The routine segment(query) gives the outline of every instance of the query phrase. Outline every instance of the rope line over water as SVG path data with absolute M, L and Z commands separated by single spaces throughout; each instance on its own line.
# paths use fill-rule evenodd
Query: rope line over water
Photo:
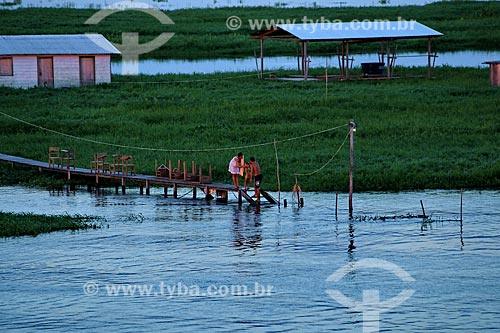
M 122 148 L 146 151 L 175 152 L 208 152 L 236 150 L 259 147 L 273 145 L 276 143 L 284 143 L 318 135 L 336 130 L 350 125 L 346 124 L 304 135 L 280 140 L 275 140 L 268 142 L 256 144 L 219 148 L 191 149 L 175 149 L 159 148 L 141 147 L 117 144 L 84 138 L 65 133 L 40 126 L 10 115 L 0 111 L 0 114 L 13 120 L 38 129 L 55 134 L 77 140 L 100 145 Z

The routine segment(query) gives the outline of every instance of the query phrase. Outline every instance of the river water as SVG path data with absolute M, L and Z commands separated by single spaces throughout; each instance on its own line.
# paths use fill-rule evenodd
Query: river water
M 257 72 L 257 66 L 256 59 L 252 57 L 234 59 L 220 59 L 183 60 L 169 59 L 162 60 L 146 59 L 141 59 L 136 63 L 113 61 L 111 69 L 113 74 L 145 74 L 149 75 L 162 74 L 209 74 L 221 72 Z M 487 67 L 483 62 L 500 59 L 500 51 L 469 51 L 447 52 L 439 54 L 435 61 L 435 66 L 467 67 Z M 265 57 L 264 71 L 289 70 L 298 69 L 297 57 L 284 57 Z M 395 65 L 405 67 L 420 66 L 427 67 L 427 54 L 409 54 L 403 53 L 398 55 Z M 325 68 L 326 65 L 334 71 L 329 74 L 339 74 L 338 56 L 311 56 L 310 68 Z M 353 67 L 360 67 L 361 63 L 378 61 L 378 54 L 355 54 Z M 260 59 L 257 64 L 260 66 Z
M 348 220 L 346 194 L 340 194 L 338 219 L 335 218 L 335 195 L 331 193 L 305 193 L 305 208 L 262 207 L 260 211 L 245 205 L 240 208 L 235 204 L 221 205 L 200 200 L 163 198 L 161 191 L 154 191 L 148 198 L 131 189 L 126 196 L 111 193 L 92 194 L 84 191 L 53 193 L 44 190 L 19 187 L 0 187 L 0 210 L 15 212 L 90 214 L 105 217 L 102 228 L 76 232 L 59 232 L 37 236 L 0 239 L 2 258 L 0 262 L 0 326 L 3 332 L 31 332 L 45 330 L 56 332 L 84 331 L 89 332 L 198 332 L 202 331 L 231 332 L 239 331 L 258 332 L 361 332 L 363 328 L 391 332 L 499 332 L 500 322 L 500 242 L 500 191 L 466 191 L 463 195 L 463 225 L 459 221 L 460 193 L 455 191 L 434 191 L 391 193 L 363 193 L 354 195 L 354 220 Z M 432 222 L 424 223 L 421 218 L 372 219 L 377 216 L 396 216 L 421 213 L 420 200 L 424 203 L 427 214 L 432 216 Z M 332 290 L 367 306 L 355 308 L 340 297 L 331 297 L 326 290 Z M 396 304 L 395 297 L 402 292 L 410 292 L 400 305 Z M 387 300 L 386 308 L 376 305 Z M 291 201 L 290 193 L 281 195 Z M 348 249 L 351 240 L 356 248 Z

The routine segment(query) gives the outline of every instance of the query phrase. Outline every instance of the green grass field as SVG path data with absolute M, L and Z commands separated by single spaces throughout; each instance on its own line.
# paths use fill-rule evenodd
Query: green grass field
M 247 157 L 254 155 L 260 161 L 265 174 L 265 188 L 276 189 L 274 140 L 285 140 L 346 124 L 353 118 L 357 123 L 355 184 L 358 191 L 439 188 L 498 188 L 500 183 L 499 140 L 499 89 L 489 85 L 487 69 L 436 68 L 435 79 L 399 79 L 388 81 L 355 81 L 330 84 L 327 98 L 324 83 L 263 81 L 248 73 L 234 73 L 207 75 L 114 76 L 112 85 L 54 90 L 39 89 L 21 90 L 0 88 L 1 112 L 38 126 L 34 127 L 1 115 L 0 132 L 1 152 L 46 161 L 48 146 L 74 147 L 77 151 L 77 165 L 87 168 L 94 152 L 133 154 L 139 172 L 154 173 L 154 160 L 195 160 L 205 166 L 212 163 L 216 181 L 230 182 L 227 167 L 230 158 L 241 149 Z M 494 50 L 500 45 L 500 2 L 451 1 L 422 6 L 342 8 L 233 8 L 180 10 L 167 13 L 177 24 L 165 27 L 148 15 L 131 11 L 114 14 L 95 27 L 83 24 L 96 10 L 34 8 L 0 12 L 0 34 L 33 34 L 99 32 L 115 42 L 120 42 L 122 31 L 140 32 L 142 42 L 149 41 L 165 30 L 176 32 L 175 36 L 163 47 L 146 56 L 160 58 L 206 58 L 252 56 L 258 44 L 248 38 L 252 31 L 247 23 L 249 19 L 327 18 L 348 21 L 355 19 L 414 19 L 446 34 L 433 43 L 438 52 L 469 49 Z M 311 173 L 325 165 L 342 144 L 349 128 L 344 126 L 338 130 L 278 144 L 283 189 L 290 189 L 294 182 L 294 173 Z M 345 145 L 329 165 L 314 175 L 298 177 L 304 190 L 347 190 L 349 149 Z M 41 178 L 25 171 L 15 172 L 4 166 L 0 172 L 0 183 L 24 183 L 58 187 L 62 180 Z M 296 54 L 294 45 L 285 47 L 280 43 L 268 43 L 266 54 Z M 425 50 L 425 41 L 399 41 L 398 52 Z M 317 43 L 309 49 L 312 54 L 335 53 L 338 45 Z M 226 18 L 232 15 L 239 15 L 244 23 L 242 29 L 232 32 L 226 26 Z M 399 74 L 421 75 L 426 71 L 422 68 L 396 69 Z M 196 150 L 183 153 L 171 150 Z
M 230 159 L 241 150 L 249 157 L 254 155 L 261 164 L 265 177 L 265 189 L 277 189 L 274 145 L 213 151 L 171 152 L 167 150 L 193 150 L 247 146 L 289 139 L 346 124 L 353 118 L 358 126 L 355 138 L 355 187 L 357 191 L 382 190 L 473 188 L 498 188 L 500 184 L 499 114 L 500 96 L 498 87 L 489 86 L 489 70 L 440 67 L 435 72 L 436 79 L 398 79 L 387 81 L 358 81 L 329 83 L 329 97 L 325 96 L 325 82 L 275 82 L 237 73 L 202 75 L 115 76 L 113 84 L 93 87 L 58 89 L 33 89 L 25 90 L 0 88 L 2 112 L 47 129 L 72 135 L 81 139 L 67 137 L 19 122 L 1 115 L 0 132 L 1 152 L 46 161 L 49 146 L 74 147 L 77 151 L 77 165 L 88 168 L 94 152 L 133 154 L 139 172 L 153 174 L 155 160 L 194 160 L 205 166 L 209 163 L 213 164 L 215 181 L 230 182 L 227 166 Z M 294 183 L 294 173 L 311 173 L 327 163 L 341 145 L 348 132 L 348 126 L 323 134 L 278 144 L 282 189 L 289 190 Z M 348 186 L 349 149 L 347 144 L 324 170 L 314 175 L 299 177 L 299 182 L 305 191 L 346 191 Z M 151 151 L 92 143 L 88 140 L 118 145 L 158 149 Z M 422 68 L 404 69 L 410 74 L 422 73 Z M 5 174 L 12 170 L 3 168 Z
M 496 50 L 500 44 L 500 2 L 492 1 L 485 2 L 467 1 L 445 1 L 424 6 L 340 8 L 271 8 L 267 7 L 245 8 L 200 9 L 178 10 L 166 13 L 174 21 L 176 25 L 163 25 L 150 15 L 134 11 L 128 11 L 111 15 L 97 25 L 86 25 L 85 21 L 97 11 L 92 10 L 32 8 L 13 10 L 0 10 L 0 35 L 19 34 L 59 34 L 93 32 L 102 33 L 113 42 L 121 43 L 121 32 L 140 32 L 141 42 L 150 41 L 163 32 L 175 32 L 173 38 L 161 48 L 142 56 L 156 58 L 193 59 L 225 57 L 250 57 L 259 47 L 259 43 L 248 38 L 253 31 L 248 20 L 264 19 L 273 20 L 298 20 L 299 24 L 304 17 L 314 20 L 340 20 L 344 22 L 380 19 L 396 20 L 400 18 L 408 20 L 414 19 L 443 33 L 444 36 L 436 40 L 433 47 L 439 52 L 463 50 Z M 266 44 L 266 55 L 296 55 L 296 49 L 294 44 L 270 42 Z M 427 48 L 426 40 L 416 40 L 410 41 L 400 40 L 392 46 L 398 48 L 398 52 L 425 52 Z M 314 43 L 310 45 L 310 54 L 335 54 L 339 45 L 334 43 Z M 243 23 L 242 28 L 236 31 L 229 30 L 226 25 L 227 18 L 234 15 L 239 16 Z M 377 52 L 380 45 L 351 45 L 351 51 Z

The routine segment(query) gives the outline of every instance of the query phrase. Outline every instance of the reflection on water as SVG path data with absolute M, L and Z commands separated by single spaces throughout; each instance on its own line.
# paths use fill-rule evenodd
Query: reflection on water
M 243 58 L 239 59 L 215 59 L 193 60 L 153 60 L 149 59 L 139 60 L 139 73 L 151 75 L 158 74 L 208 74 L 220 72 L 255 72 L 257 71 L 255 58 Z M 500 51 L 461 51 L 459 52 L 449 52 L 438 54 L 435 64 L 436 66 L 471 67 L 487 66 L 483 62 L 496 59 L 500 59 Z M 290 70 L 297 69 L 297 57 L 266 57 L 264 67 L 266 71 L 277 70 Z M 422 54 L 415 56 L 415 54 L 399 54 L 397 59 L 394 65 L 407 67 L 416 66 L 427 66 L 427 54 Z M 316 57 L 312 54 L 310 68 L 325 68 L 326 64 L 330 68 L 338 69 L 339 65 L 337 56 L 327 57 L 322 56 Z M 374 61 L 379 57 L 375 54 L 354 54 L 354 67 L 360 67 L 362 62 L 370 62 Z M 114 61 L 112 64 L 112 74 L 122 74 L 123 69 L 129 67 L 126 63 L 124 68 L 121 61 Z
M 348 194 L 340 194 L 338 221 L 335 217 L 335 193 L 305 193 L 305 208 L 281 208 L 263 206 L 259 212 L 250 206 L 224 205 L 189 199 L 189 191 L 184 199 L 163 198 L 163 189 L 153 189 L 151 196 L 142 196 L 132 189 L 124 196 L 108 190 L 97 195 L 78 190 L 74 192 L 54 192 L 18 187 L 0 187 L 0 211 L 60 214 L 89 214 L 106 217 L 106 225 L 103 229 L 45 234 L 38 236 L 0 239 L 2 251 L 0 266 L 0 325 L 3 331 L 30 332 L 44 329 L 58 332 L 81 331 L 131 332 L 148 331 L 188 332 L 211 331 L 225 332 L 246 331 L 327 331 L 350 332 L 362 330 L 362 315 L 342 306 L 327 295 L 325 290 L 336 289 L 352 299 L 361 300 L 364 290 L 379 290 L 381 300 L 391 299 L 403 289 L 417 290 L 402 306 L 382 314 L 380 329 L 386 331 L 425 332 L 469 332 L 495 331 L 500 313 L 500 291 L 498 287 L 500 230 L 499 191 L 465 191 L 463 198 L 463 227 L 457 218 L 460 205 L 458 191 L 434 191 L 395 193 L 358 193 L 354 195 L 354 216 L 400 216 L 420 211 L 420 200 L 426 201 L 426 213 L 434 219 L 422 233 L 422 219 L 350 220 L 348 215 Z M 108 284 L 156 286 L 156 292 L 161 283 L 168 286 L 199 286 L 203 291 L 210 286 L 272 286 L 274 291 L 267 296 L 236 296 L 214 297 L 179 294 L 173 297 L 160 293 L 148 296 L 110 296 L 105 289 Z M 416 280 L 406 284 L 394 276 L 370 269 L 352 271 L 339 282 L 326 282 L 327 278 L 340 268 L 367 258 L 387 260 L 402 267 Z M 96 295 L 86 295 L 83 288 L 90 281 L 100 286 Z M 282 197 L 291 200 L 291 193 L 282 193 Z
M 262 237 L 262 229 L 261 231 L 262 224 L 260 218 L 260 214 L 256 210 L 260 208 L 249 207 L 244 211 L 239 207 L 233 207 L 234 216 L 233 219 L 233 230 L 234 238 L 233 243 L 234 247 L 242 251 L 249 250 L 254 250 L 261 247 Z

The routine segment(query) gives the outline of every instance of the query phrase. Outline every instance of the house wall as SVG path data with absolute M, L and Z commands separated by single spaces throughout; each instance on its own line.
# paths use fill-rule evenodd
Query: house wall
M 28 88 L 36 86 L 38 83 L 38 79 L 37 70 L 38 72 L 37 57 L 35 56 L 13 56 L 13 76 L 0 76 L 0 85 L 13 87 L 17 87 Z
M 30 88 L 38 85 L 38 56 L 13 56 L 13 76 L 0 76 L 0 85 L 21 88 Z M 80 86 L 80 55 L 65 55 L 63 56 L 53 56 L 54 76 L 54 88 Z M 95 55 L 95 78 L 96 84 L 111 82 L 111 68 L 109 55 Z
M 55 88 L 76 86 L 80 86 L 80 81 L 79 56 L 53 56 L 54 74 L 54 86 Z
M 95 58 L 95 74 L 96 84 L 106 83 L 110 83 L 111 81 L 111 57 L 108 55 L 96 55 Z

